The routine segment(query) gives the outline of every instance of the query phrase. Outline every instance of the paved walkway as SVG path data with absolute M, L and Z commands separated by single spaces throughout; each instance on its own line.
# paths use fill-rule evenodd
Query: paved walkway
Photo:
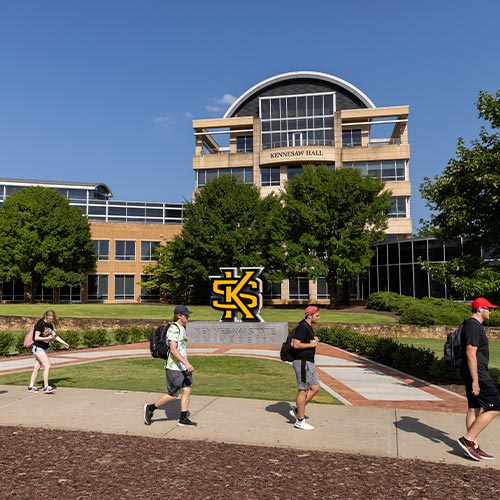
M 199 425 L 194 429 L 179 428 L 176 424 L 179 414 L 178 401 L 171 403 L 165 411 L 157 411 L 152 426 L 144 426 L 142 411 L 144 403 L 154 401 L 159 394 L 151 393 L 59 388 L 51 395 L 27 393 L 25 386 L 0 386 L 0 425 L 19 425 L 132 434 L 183 439 L 219 440 L 224 442 L 287 447 L 420 459 L 482 467 L 500 468 L 500 421 L 494 421 L 483 433 L 481 442 L 486 451 L 498 456 L 498 461 L 473 462 L 464 458 L 454 439 L 464 433 L 465 399 L 455 394 L 344 351 L 322 344 L 316 353 L 322 387 L 344 402 L 345 406 L 312 404 L 307 407 L 308 420 L 317 428 L 312 433 L 294 429 L 289 413 L 290 403 L 200 396 L 192 396 L 191 416 Z M 52 352 L 51 359 L 53 367 L 121 357 L 149 356 L 148 344 L 140 344 L 85 350 Z M 197 345 L 189 350 L 191 354 L 219 354 L 253 356 L 276 359 L 280 356 L 278 347 L 233 345 L 221 346 Z M 34 363 L 31 355 L 0 359 L 0 374 L 31 370 Z

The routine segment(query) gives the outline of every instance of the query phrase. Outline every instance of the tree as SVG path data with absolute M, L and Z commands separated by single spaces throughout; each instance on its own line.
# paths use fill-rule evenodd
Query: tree
M 186 204 L 184 225 L 181 233 L 159 251 L 157 263 L 144 270 L 152 277 L 144 286 L 163 290 L 175 301 L 196 302 L 208 302 L 210 296 L 209 275 L 220 275 L 220 267 L 264 267 L 263 278 L 271 282 L 281 282 L 283 275 L 285 252 L 282 244 L 284 237 L 284 221 L 281 206 L 278 197 L 271 195 L 262 199 L 258 188 L 252 185 L 240 183 L 234 176 L 222 176 L 208 182 L 195 196 L 193 202 Z
M 296 176 L 288 182 L 283 197 L 289 230 L 287 241 L 287 248 L 289 255 L 287 271 L 288 276 L 306 275 L 310 279 L 326 277 L 332 306 L 335 300 L 336 287 L 345 285 L 368 269 L 373 255 L 372 243 L 382 241 L 387 224 L 387 215 L 391 207 L 390 193 L 384 190 L 384 182 L 371 176 L 364 176 L 357 170 L 343 168 L 333 171 L 324 166 L 305 165 L 302 174 Z
M 0 279 L 7 281 L 22 280 L 25 286 L 27 301 L 34 302 L 37 285 L 42 285 L 46 287 L 56 288 L 81 285 L 85 278 L 85 273 L 95 270 L 96 258 L 88 221 L 78 208 L 70 206 L 68 200 L 54 190 L 41 187 L 28 187 L 10 195 L 0 208 Z
M 480 117 L 489 122 L 489 127 L 482 126 L 478 139 L 471 141 L 470 147 L 466 147 L 463 139 L 459 137 L 455 158 L 450 159 L 442 174 L 431 179 L 426 177 L 420 187 L 420 191 L 432 213 L 429 220 L 424 227 L 431 232 L 436 238 L 446 242 L 457 240 L 462 240 L 462 255 L 445 264 L 437 264 L 425 263 L 425 267 L 434 279 L 442 282 L 447 281 L 455 290 L 468 296 L 491 293 L 500 290 L 500 279 L 498 267 L 490 264 L 500 257 L 500 166 L 500 90 L 495 95 L 482 91 L 476 104 Z M 485 263 L 481 250 L 486 251 L 490 262 Z

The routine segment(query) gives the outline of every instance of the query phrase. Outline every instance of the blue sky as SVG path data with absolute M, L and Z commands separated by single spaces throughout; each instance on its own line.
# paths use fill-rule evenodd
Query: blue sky
M 413 227 L 429 215 L 417 189 L 425 176 L 439 175 L 455 152 L 458 136 L 468 141 L 477 137 L 482 124 L 475 106 L 480 90 L 494 92 L 500 88 L 498 25 L 500 5 L 496 0 L 307 1 L 255 0 L 245 3 L 233 1 L 121 0 L 0 0 L 0 177 L 108 183 L 116 200 L 180 202 L 190 199 L 194 183 L 191 161 L 195 150 L 191 119 L 221 117 L 232 101 L 261 80 L 289 71 L 319 71 L 345 79 L 363 91 L 378 106 L 409 105 Z

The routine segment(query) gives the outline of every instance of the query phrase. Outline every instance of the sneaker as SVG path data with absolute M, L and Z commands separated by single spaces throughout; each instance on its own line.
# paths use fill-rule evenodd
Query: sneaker
M 154 412 L 155 411 L 150 409 L 149 404 L 145 404 L 144 407 L 144 423 L 147 425 L 151 425 L 151 420 Z
M 44 393 L 46 394 L 50 394 L 54 392 L 54 388 L 53 387 L 49 385 L 50 386 L 45 387 L 43 390 Z
M 298 419 L 297 414 L 297 409 L 296 407 L 292 407 L 289 411 L 290 416 L 296 420 Z
M 307 423 L 305 419 L 301 420 L 298 420 L 295 422 L 294 427 L 299 429 L 308 431 L 313 430 L 314 430 L 314 426 L 311 425 Z
M 457 439 L 457 441 L 460 446 L 468 456 L 474 460 L 478 461 L 480 460 L 480 456 L 478 452 L 477 452 L 473 442 L 468 440 L 464 437 L 462 437 Z
M 183 419 L 185 420 L 179 420 L 178 422 L 178 426 L 197 426 L 197 423 L 196 423 L 192 421 L 188 418 Z
M 34 387 L 28 387 L 28 392 L 37 393 L 39 392 L 39 389 L 37 387 L 33 386 Z
M 487 453 L 482 450 L 479 446 L 480 445 L 476 445 L 475 448 L 476 453 L 478 454 L 480 459 L 485 460 L 494 460 L 494 456 Z

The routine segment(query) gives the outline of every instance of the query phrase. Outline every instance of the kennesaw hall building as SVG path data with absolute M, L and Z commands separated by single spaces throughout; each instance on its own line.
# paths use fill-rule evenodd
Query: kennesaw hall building
M 202 188 L 208 180 L 226 174 L 233 175 L 242 182 L 257 185 L 263 195 L 283 189 L 286 181 L 301 173 L 303 164 L 326 164 L 330 169 L 347 168 L 359 169 L 364 175 L 373 175 L 384 180 L 393 197 L 387 232 L 387 244 L 403 242 L 411 235 L 412 227 L 411 213 L 410 148 L 408 137 L 409 106 L 405 105 L 377 107 L 366 94 L 352 84 L 335 76 L 319 72 L 299 71 L 274 76 L 256 84 L 237 98 L 221 118 L 193 119 L 194 151 L 192 166 L 195 176 L 193 192 Z M 153 262 L 154 247 L 170 240 L 182 231 L 183 205 L 179 203 L 132 201 L 114 201 L 111 189 L 106 184 L 0 178 L 0 203 L 13 192 L 27 186 L 43 186 L 55 189 L 64 196 L 88 218 L 98 260 L 96 272 L 88 275 L 83 287 L 60 289 L 59 294 L 61 302 L 127 302 L 160 301 L 159 294 L 147 290 L 139 284 L 146 279 L 143 269 Z M 416 295 L 412 280 L 398 272 L 398 280 L 387 274 L 388 263 L 382 260 L 383 250 L 379 244 L 371 270 L 366 278 L 352 284 L 350 297 L 361 299 L 380 289 L 388 289 L 409 295 L 426 296 L 431 294 L 430 281 L 426 291 L 420 285 Z M 265 303 L 327 303 L 329 299 L 325 278 L 311 281 L 302 275 L 275 285 L 265 284 L 264 299 Z M 24 301 L 24 287 L 22 283 L 1 283 L 1 301 Z M 51 302 L 54 290 L 42 288 L 36 290 L 36 300 Z M 405 268 L 419 266 L 418 261 L 411 257 Z M 379 274 L 379 266 L 384 265 L 386 279 Z

